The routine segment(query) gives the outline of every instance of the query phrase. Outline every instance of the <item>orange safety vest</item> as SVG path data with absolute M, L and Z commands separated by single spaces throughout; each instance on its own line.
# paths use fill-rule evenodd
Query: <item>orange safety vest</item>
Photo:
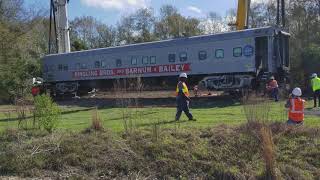
M 278 86 L 278 84 L 276 80 L 273 80 L 269 82 L 268 86 L 272 89 L 279 87 Z
M 189 97 L 190 96 L 188 88 L 186 84 L 187 83 L 185 83 L 181 81 L 179 81 L 176 88 L 176 93 L 175 93 L 177 97 L 179 95 L 179 91 L 181 88 L 182 92 L 186 95 L 185 96 Z
M 296 122 L 300 122 L 304 120 L 304 107 L 305 101 L 303 99 L 299 98 L 290 98 L 289 101 L 290 101 L 289 118 L 291 120 Z

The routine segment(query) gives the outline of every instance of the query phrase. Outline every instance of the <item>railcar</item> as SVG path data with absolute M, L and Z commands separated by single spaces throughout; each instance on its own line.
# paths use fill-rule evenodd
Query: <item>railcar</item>
M 273 75 L 281 83 L 285 83 L 289 72 L 289 66 L 290 62 L 289 55 L 289 34 L 276 27 L 263 27 L 232 32 L 181 38 L 161 41 L 90 50 L 59 54 L 46 55 L 43 59 L 43 77 L 46 85 L 51 91 L 57 94 L 72 93 L 91 88 L 111 88 L 115 79 L 126 79 L 130 78 L 141 77 L 143 82 L 151 87 L 164 87 L 163 84 L 172 85 L 176 83 L 177 77 L 182 71 L 188 73 L 190 85 L 199 84 L 210 90 L 234 91 L 246 88 L 252 89 L 256 89 L 267 80 L 269 76 Z

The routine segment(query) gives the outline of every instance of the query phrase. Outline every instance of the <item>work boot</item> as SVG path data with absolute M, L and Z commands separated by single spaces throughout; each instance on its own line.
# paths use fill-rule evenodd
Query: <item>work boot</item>
M 196 121 L 196 119 L 194 118 L 190 119 L 188 120 L 190 121 Z

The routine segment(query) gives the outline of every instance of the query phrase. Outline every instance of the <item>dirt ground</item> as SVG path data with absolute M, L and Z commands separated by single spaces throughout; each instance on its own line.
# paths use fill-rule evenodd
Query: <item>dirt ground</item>
M 170 91 L 143 91 L 141 92 L 125 92 L 121 93 L 107 92 L 99 92 L 94 94 L 89 95 L 80 97 L 71 97 L 61 98 L 57 100 L 59 105 L 68 106 L 93 107 L 119 107 L 119 103 L 126 101 L 126 102 L 131 101 L 128 106 L 151 107 L 149 106 L 156 107 L 176 107 L 175 100 L 175 96 L 174 92 Z M 211 92 L 203 93 L 199 96 L 195 97 L 194 93 L 191 91 L 192 106 L 200 107 L 205 106 L 209 106 L 217 101 L 226 100 L 229 102 L 234 102 L 231 96 L 225 95 L 219 92 Z

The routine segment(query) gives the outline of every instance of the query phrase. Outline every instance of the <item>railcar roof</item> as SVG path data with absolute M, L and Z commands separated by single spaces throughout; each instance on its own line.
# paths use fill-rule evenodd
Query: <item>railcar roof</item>
M 130 51 L 140 50 L 144 50 L 147 48 L 158 48 L 174 46 L 179 45 L 185 45 L 197 43 L 203 43 L 213 41 L 218 41 L 230 39 L 247 37 L 269 35 L 275 30 L 281 30 L 274 27 L 264 27 L 262 28 L 255 28 L 244 30 L 221 33 L 206 35 L 195 36 L 189 37 L 180 38 L 165 40 L 134 44 L 119 46 L 103 48 L 94 49 L 81 51 L 77 51 L 68 53 L 54 54 L 47 55 L 46 57 L 72 56 L 76 56 L 95 55 L 99 55 L 113 53 L 120 53 Z

